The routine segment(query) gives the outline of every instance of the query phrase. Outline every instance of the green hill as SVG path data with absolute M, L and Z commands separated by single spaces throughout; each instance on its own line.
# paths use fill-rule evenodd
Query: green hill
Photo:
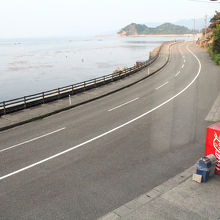
M 119 36 L 124 36 L 139 35 L 158 34 L 192 34 L 193 32 L 193 31 L 184 26 L 175 25 L 170 23 L 165 23 L 154 28 L 147 27 L 146 25 L 142 24 L 140 24 L 132 23 L 121 29 L 118 33 Z

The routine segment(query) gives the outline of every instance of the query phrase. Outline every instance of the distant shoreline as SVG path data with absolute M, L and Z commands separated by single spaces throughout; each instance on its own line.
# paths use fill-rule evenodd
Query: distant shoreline
M 100 37 L 104 38 L 117 36 L 115 37 L 193 37 L 193 34 L 139 34 L 129 35 L 121 34 L 117 34 L 115 35 L 97 35 L 94 37 Z M 200 37 L 201 35 L 201 33 L 197 33 L 194 35 Z
M 115 36 L 120 37 L 191 37 L 194 35 L 192 34 L 138 34 L 130 35 L 118 34 Z M 194 34 L 197 36 L 199 36 L 199 34 Z

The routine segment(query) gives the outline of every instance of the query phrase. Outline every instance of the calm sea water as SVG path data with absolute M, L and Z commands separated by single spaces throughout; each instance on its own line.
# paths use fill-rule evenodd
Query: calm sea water
M 56 88 L 90 79 L 112 73 L 118 67 L 129 67 L 135 64 L 136 60 L 147 60 L 151 50 L 165 41 L 182 39 L 186 40 L 189 38 L 151 37 L 88 37 L 79 39 L 74 38 L 46 39 L 20 39 L 0 40 L 0 101 L 11 99 Z

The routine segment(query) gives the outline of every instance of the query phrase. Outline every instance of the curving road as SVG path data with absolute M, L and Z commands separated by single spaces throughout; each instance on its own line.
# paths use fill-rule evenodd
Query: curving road
M 220 80 L 217 71 L 205 52 L 189 42 L 175 44 L 172 48 L 170 61 L 166 67 L 156 74 L 133 86 L 116 93 L 68 111 L 0 133 L 0 219 L 95 219 L 103 215 L 149 190 L 194 164 L 199 157 L 204 152 L 205 128 L 210 124 L 204 120 L 220 90 Z

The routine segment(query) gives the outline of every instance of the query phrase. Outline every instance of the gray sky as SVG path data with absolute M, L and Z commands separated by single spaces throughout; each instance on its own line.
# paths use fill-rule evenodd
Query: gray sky
M 28 37 L 65 36 L 70 36 L 91 35 L 108 33 L 112 31 L 117 31 L 126 25 L 132 22 L 138 23 L 159 22 L 174 22 L 178 20 L 185 19 L 199 18 L 204 17 L 205 14 L 212 16 L 216 10 L 220 10 L 220 4 L 216 4 L 190 1 L 188 0 L 155 0 L 151 1 L 145 0 L 63 0 L 0 0 L 0 38 Z

